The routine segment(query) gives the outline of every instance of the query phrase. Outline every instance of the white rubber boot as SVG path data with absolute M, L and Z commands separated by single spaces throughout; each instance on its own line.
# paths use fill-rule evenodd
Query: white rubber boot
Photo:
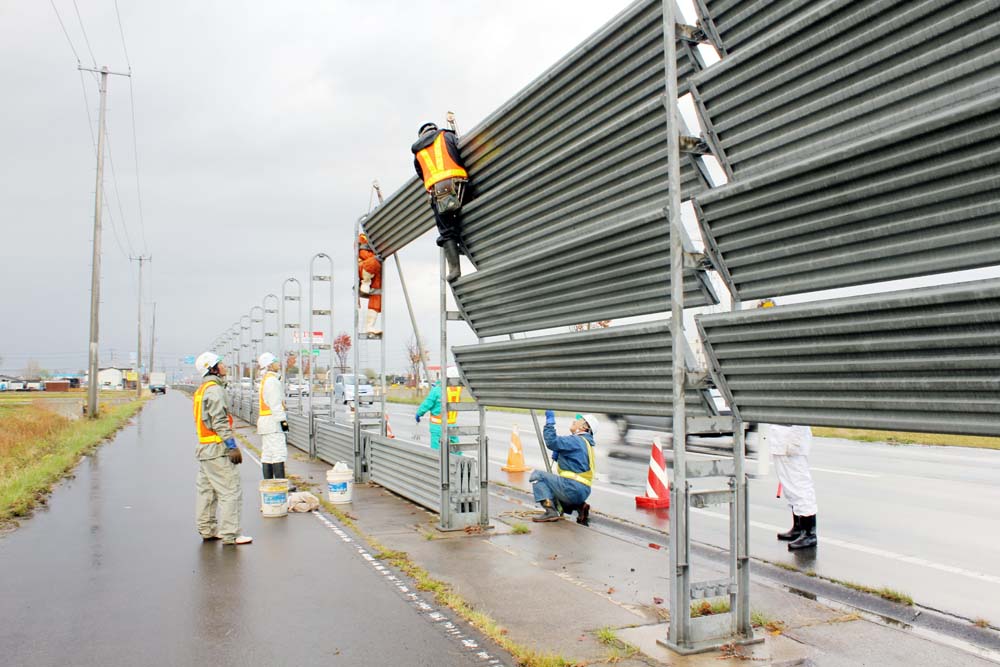
M 366 325 L 366 330 L 369 335 L 382 335 L 382 330 L 375 327 L 377 318 L 379 313 L 371 309 L 367 310 Z
M 370 297 L 371 283 L 375 275 L 364 270 L 362 273 L 362 280 L 359 289 L 359 293 L 361 297 Z

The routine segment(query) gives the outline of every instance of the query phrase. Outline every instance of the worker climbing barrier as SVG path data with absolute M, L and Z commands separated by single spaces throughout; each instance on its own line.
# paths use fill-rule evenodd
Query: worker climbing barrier
M 486 266 L 520 244 L 533 247 L 580 231 L 583 226 L 596 228 L 652 214 L 662 215 L 666 157 L 663 117 L 663 20 L 660 0 L 645 0 L 632 5 L 467 134 L 461 142 L 463 158 L 473 178 L 474 199 L 463 206 L 466 243 L 476 264 Z M 365 221 L 365 230 L 379 255 L 386 258 L 435 226 L 421 184 L 413 177 Z M 687 40 L 678 40 L 678 70 L 683 81 L 704 66 L 699 54 Z M 707 186 L 695 162 L 684 161 L 681 186 L 688 194 Z

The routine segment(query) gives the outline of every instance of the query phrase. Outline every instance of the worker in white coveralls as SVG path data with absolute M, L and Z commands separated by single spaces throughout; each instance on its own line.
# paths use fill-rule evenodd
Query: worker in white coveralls
M 197 482 L 196 521 L 198 531 L 205 541 L 221 539 L 226 545 L 242 545 L 251 543 L 253 539 L 240 533 L 242 494 L 241 481 L 237 466 L 242 462 L 242 456 L 234 437 L 224 388 L 227 369 L 220 356 L 212 352 L 203 352 L 197 359 L 195 365 L 204 380 L 193 395 L 193 414 L 198 441 L 196 455 L 199 462 Z M 216 518 L 217 510 L 219 515 L 218 524 Z
M 758 424 L 758 432 L 761 445 L 768 447 L 772 458 L 781 488 L 793 514 L 793 524 L 791 530 L 777 535 L 778 540 L 787 541 L 789 551 L 817 547 L 816 523 L 817 505 L 815 490 L 808 463 L 812 440 L 811 427 L 802 425 Z M 765 299 L 758 303 L 759 308 L 775 307 L 774 299 Z
M 286 434 L 289 429 L 286 414 L 283 384 L 279 375 L 280 365 L 275 354 L 264 352 L 258 359 L 258 364 L 262 373 L 259 390 L 259 414 L 257 422 L 257 431 L 262 441 L 261 453 L 262 473 L 264 479 L 286 479 L 285 470 L 285 463 L 287 456 Z M 291 491 L 296 490 L 290 486 Z

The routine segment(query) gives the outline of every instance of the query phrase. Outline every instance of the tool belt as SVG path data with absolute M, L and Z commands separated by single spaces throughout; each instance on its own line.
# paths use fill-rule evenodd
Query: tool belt
M 430 194 L 437 208 L 439 214 L 454 213 L 461 209 L 464 194 L 466 179 L 448 178 L 434 184 Z

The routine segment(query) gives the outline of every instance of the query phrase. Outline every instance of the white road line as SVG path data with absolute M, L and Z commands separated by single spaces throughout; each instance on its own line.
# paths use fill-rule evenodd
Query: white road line
M 869 478 L 879 478 L 883 476 L 881 474 L 856 472 L 838 469 L 833 469 L 811 466 L 809 470 L 836 474 Z

